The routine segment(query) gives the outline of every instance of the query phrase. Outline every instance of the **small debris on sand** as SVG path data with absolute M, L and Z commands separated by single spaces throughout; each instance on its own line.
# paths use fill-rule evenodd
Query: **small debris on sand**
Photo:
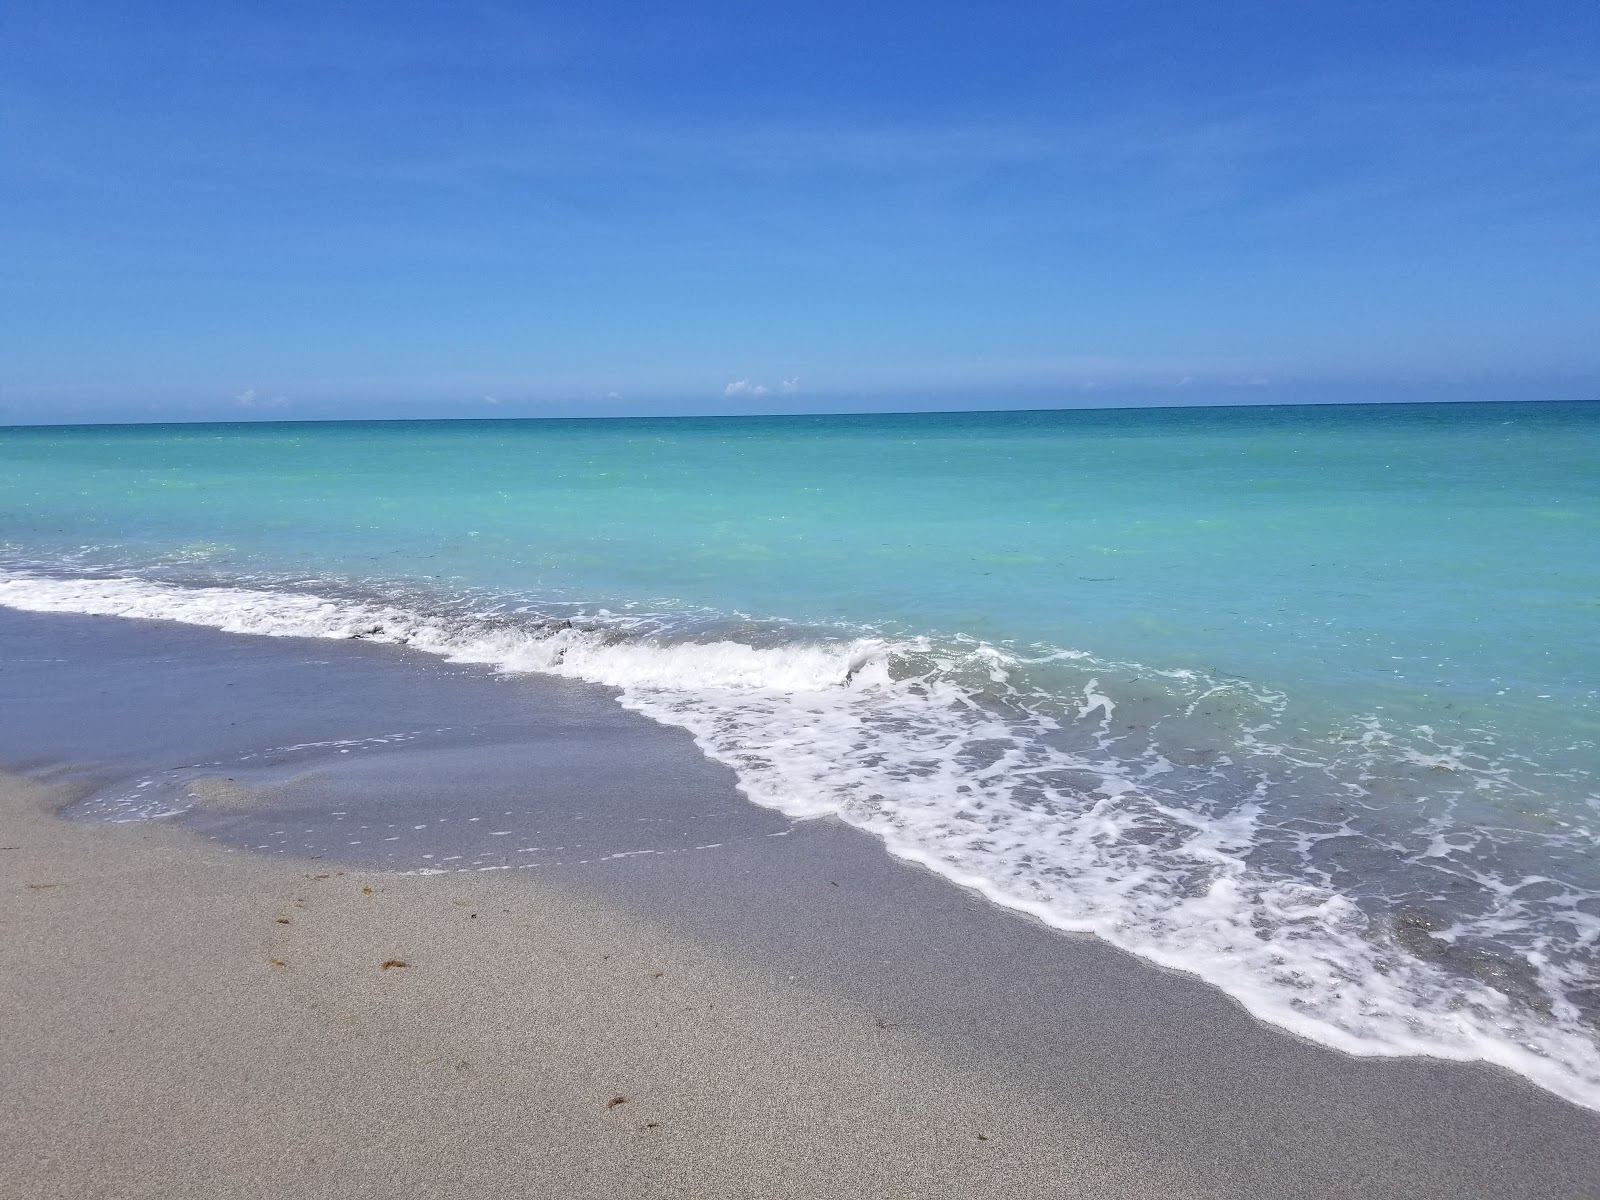
M 617 1095 L 610 1100 L 607 1105 L 608 1109 L 614 1108 L 626 1103 L 626 1097 L 621 1095 Z
M 380 969 L 384 971 L 397 968 L 407 968 L 411 965 L 406 961 L 395 959 L 390 959 L 382 963 Z

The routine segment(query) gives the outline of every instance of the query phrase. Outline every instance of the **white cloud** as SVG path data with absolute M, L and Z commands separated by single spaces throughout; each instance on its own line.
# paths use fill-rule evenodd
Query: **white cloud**
M 799 376 L 795 376 L 781 381 L 780 390 L 783 394 L 795 394 L 799 392 L 800 388 Z
M 757 396 L 766 395 L 769 390 L 765 385 L 751 382 L 748 378 L 741 378 L 727 384 L 724 390 L 724 395 L 729 397 L 744 395 Z
M 256 389 L 250 388 L 234 396 L 236 407 L 251 408 L 282 407 L 288 403 L 288 397 L 280 395 L 268 398 L 262 397 Z

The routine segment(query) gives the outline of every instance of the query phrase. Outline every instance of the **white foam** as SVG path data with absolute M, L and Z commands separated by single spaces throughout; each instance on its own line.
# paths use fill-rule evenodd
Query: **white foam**
M 832 815 L 879 836 L 892 852 L 1059 929 L 1090 933 L 1164 966 L 1193 973 L 1233 995 L 1258 1017 L 1346 1052 L 1364 1055 L 1422 1055 L 1497 1063 L 1580 1105 L 1600 1109 L 1600 1047 L 1571 1005 L 1540 1018 L 1493 988 L 1449 974 L 1391 945 L 1348 897 L 1303 879 L 1271 876 L 1246 862 L 1261 815 L 1260 803 L 1244 803 L 1216 816 L 1184 806 L 1158 786 L 1172 765 L 1157 756 L 1125 761 L 1107 749 L 1114 700 L 1090 680 L 1074 718 L 1087 734 L 1064 750 L 1057 719 L 1026 707 L 983 705 L 954 680 L 955 660 L 932 661 L 926 643 L 869 640 L 796 641 L 760 649 L 740 642 L 621 637 L 604 624 L 548 631 L 483 622 L 433 622 L 395 607 L 233 587 L 186 588 L 127 578 L 65 579 L 0 575 L 0 603 L 21 609 L 175 620 L 241 633 L 399 642 L 458 661 L 565 676 L 618 687 L 627 708 L 690 731 L 706 754 L 732 768 L 750 799 L 800 818 Z M 992 680 L 1023 660 L 974 643 L 966 666 Z

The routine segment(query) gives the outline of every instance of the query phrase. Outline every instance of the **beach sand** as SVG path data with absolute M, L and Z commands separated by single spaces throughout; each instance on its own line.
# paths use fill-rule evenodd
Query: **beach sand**
M 549 864 L 533 870 L 413 875 L 350 862 L 251 852 L 181 824 L 63 821 L 56 810 L 90 786 L 84 747 L 138 742 L 157 723 L 174 738 L 248 737 L 249 706 L 221 710 L 208 696 L 266 687 L 275 714 L 295 714 L 295 678 L 332 706 L 350 708 L 338 689 L 427 670 L 395 693 L 423 706 L 434 688 L 455 707 L 532 702 L 479 672 L 445 675 L 399 650 L 351 646 L 349 678 L 327 664 L 345 649 L 87 617 L 11 623 L 12 650 L 53 646 L 49 667 L 30 675 L 19 650 L 0 674 L 0 716 L 27 736 L 0 749 L 31 773 L 0 779 L 0 1193 L 8 1197 L 452 1196 L 1585 1197 L 1600 1195 L 1600 1119 L 1495 1068 L 1418 1059 L 1352 1059 L 1262 1025 L 1217 991 L 1088 939 L 1059 935 L 888 856 L 874 839 L 831 821 L 793 825 L 738 800 L 722 768 L 692 766 L 632 714 L 568 707 L 574 729 L 593 718 L 630 768 L 670 829 L 697 814 L 740 835 L 700 851 Z M 373 777 L 349 755 L 307 777 L 301 802 Z M 404 760 L 445 809 L 458 802 L 440 763 L 460 763 L 459 751 Z M 184 646 L 209 666 L 185 710 Z M 169 698 L 156 723 L 140 725 L 147 700 L 134 681 Z M 557 789 L 548 803 L 573 822 L 572 795 Z M 624 810 L 600 809 L 594 824 L 622 828 Z M 502 756 L 545 754 L 537 740 Z M 569 763 L 556 782 L 582 791 Z
M 216 849 L 173 829 L 67 823 L 50 814 L 52 791 L 10 779 L 0 789 L 6 835 L 0 975 L 6 1033 L 0 1089 L 7 1196 L 660 1196 L 1199 1195 L 1175 1172 L 1075 1130 L 1054 1106 L 995 1077 L 959 1070 L 866 1012 L 790 987 L 594 902 L 526 878 L 408 876 L 302 865 Z

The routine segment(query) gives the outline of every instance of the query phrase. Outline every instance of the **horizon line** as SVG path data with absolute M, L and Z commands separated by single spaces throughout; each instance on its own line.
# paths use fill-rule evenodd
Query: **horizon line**
M 244 417 L 228 419 L 191 419 L 47 421 L 0 424 L 0 431 L 27 429 L 72 429 L 104 427 L 337 425 L 348 424 L 539 423 L 603 421 L 764 420 L 939 416 L 992 416 L 1047 413 L 1160 412 L 1207 410 L 1265 410 L 1291 408 L 1392 408 L 1512 405 L 1520 406 L 1600 404 L 1599 395 L 1582 398 L 1475 398 L 1371 400 L 1311 399 L 1248 403 L 1231 403 L 1063 405 L 1014 408 L 945 408 L 731 413 L 727 412 L 636 414 L 590 414 L 460 415 L 417 417 Z

